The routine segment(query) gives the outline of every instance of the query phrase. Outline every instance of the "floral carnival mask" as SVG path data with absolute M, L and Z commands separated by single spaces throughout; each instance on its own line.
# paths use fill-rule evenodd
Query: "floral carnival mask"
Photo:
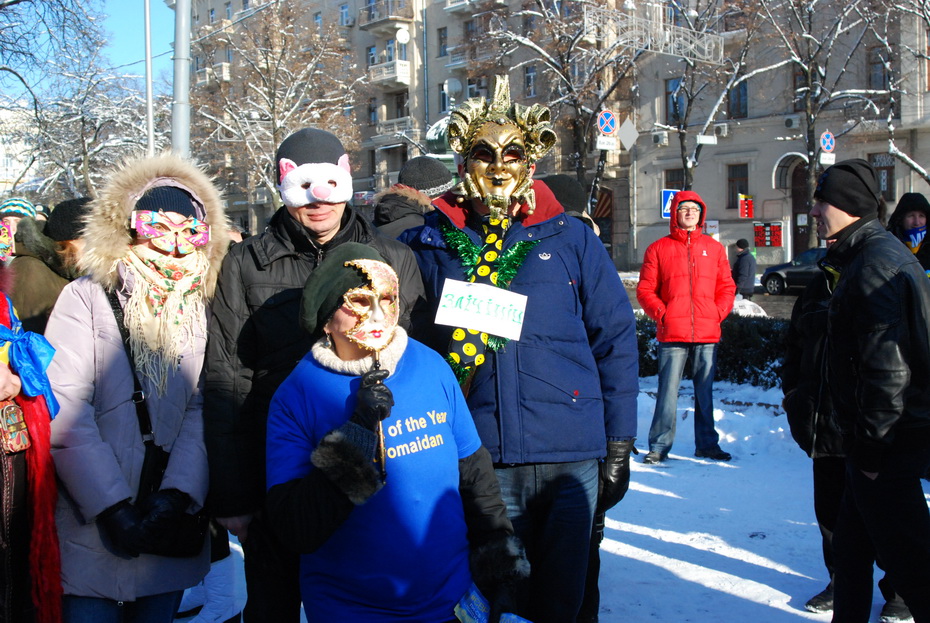
M 345 333 L 349 340 L 364 349 L 377 352 L 386 347 L 392 341 L 399 319 L 398 291 L 399 287 L 397 275 L 390 266 L 385 263 L 373 260 L 360 260 L 345 262 L 349 266 L 355 266 L 368 276 L 371 285 L 351 289 L 343 295 L 344 307 L 358 318 L 358 322 Z
M 184 255 L 191 253 L 197 248 L 206 245 L 210 239 L 210 226 L 194 217 L 190 217 L 180 223 L 175 223 L 164 212 L 144 211 L 133 211 L 131 216 L 132 226 L 139 238 L 149 240 L 158 249 L 167 253 L 174 253 L 176 248 L 179 254 Z
M 0 261 L 6 261 L 12 254 L 13 238 L 7 225 L 0 223 Z

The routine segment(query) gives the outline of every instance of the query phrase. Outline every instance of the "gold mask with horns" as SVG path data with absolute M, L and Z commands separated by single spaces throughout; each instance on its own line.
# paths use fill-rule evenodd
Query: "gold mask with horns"
M 509 207 L 515 203 L 513 217 L 524 204 L 527 214 L 532 214 L 535 209 L 535 195 L 532 189 L 532 167 L 553 147 L 557 138 L 551 124 L 550 109 L 536 104 L 528 107 L 511 102 L 508 76 L 497 75 L 495 79 L 494 93 L 492 99 L 478 98 L 468 99 L 451 113 L 448 128 L 448 139 L 451 148 L 464 159 L 462 181 L 455 190 L 461 200 L 477 199 L 488 207 L 492 218 L 501 218 Z

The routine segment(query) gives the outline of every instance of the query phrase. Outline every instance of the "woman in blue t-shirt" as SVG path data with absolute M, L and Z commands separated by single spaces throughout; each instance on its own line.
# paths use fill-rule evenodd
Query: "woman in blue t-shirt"
M 488 453 L 481 443 L 454 374 L 437 353 L 410 338 L 398 325 L 397 276 L 372 247 L 347 242 L 331 250 L 307 282 L 302 295 L 301 324 L 316 340 L 313 347 L 279 388 L 270 406 L 267 433 L 267 519 L 281 540 L 301 553 L 300 589 L 308 621 L 394 621 L 434 623 L 455 620 L 454 607 L 474 582 L 491 601 L 495 613 L 506 606 L 513 582 L 528 574 L 529 566 L 511 527 Z

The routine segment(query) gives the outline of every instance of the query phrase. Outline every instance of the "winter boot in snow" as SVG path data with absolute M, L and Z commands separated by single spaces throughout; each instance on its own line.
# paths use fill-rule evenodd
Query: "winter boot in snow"
M 879 619 L 880 623 L 906 623 L 914 620 L 904 601 L 894 590 L 886 574 L 878 583 L 879 589 L 886 602 L 880 613 Z
M 899 596 L 894 599 L 886 602 L 881 610 L 879 618 L 880 623 L 907 623 L 914 620 L 908 608 L 902 599 Z
M 183 618 L 192 616 L 199 613 L 205 602 L 205 594 L 204 581 L 201 582 L 185 590 L 175 618 Z
M 811 612 L 818 613 L 832 612 L 834 597 L 832 580 L 831 583 L 822 591 L 807 601 L 805 605 L 805 609 Z
M 237 605 L 235 588 L 236 580 L 236 571 L 233 556 L 228 556 L 211 564 L 210 570 L 204 579 L 205 599 L 203 607 L 191 623 L 231 623 L 240 621 L 240 611 Z

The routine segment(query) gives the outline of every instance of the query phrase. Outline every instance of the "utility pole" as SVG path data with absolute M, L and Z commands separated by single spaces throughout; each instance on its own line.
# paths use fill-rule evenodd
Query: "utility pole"
M 191 0 L 165 0 L 166 5 L 175 9 L 175 24 L 173 94 L 172 111 L 172 150 L 177 154 L 186 158 L 190 158 L 190 67 L 191 63 L 190 54 Z

